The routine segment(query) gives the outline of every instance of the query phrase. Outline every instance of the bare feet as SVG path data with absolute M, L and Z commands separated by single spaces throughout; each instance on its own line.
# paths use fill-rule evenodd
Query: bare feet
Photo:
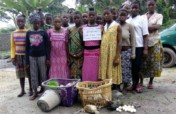
M 21 97 L 26 94 L 24 91 L 20 93 L 17 97 Z

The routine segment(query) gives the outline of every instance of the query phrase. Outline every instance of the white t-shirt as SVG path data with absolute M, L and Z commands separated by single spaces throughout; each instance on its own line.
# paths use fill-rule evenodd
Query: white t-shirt
M 136 47 L 144 47 L 144 43 L 143 40 L 144 42 L 143 37 L 144 35 L 148 35 L 149 34 L 148 29 L 148 24 L 147 20 L 142 17 L 142 16 L 139 15 L 133 18 L 131 17 L 125 22 L 132 24 L 133 25 L 136 38 Z

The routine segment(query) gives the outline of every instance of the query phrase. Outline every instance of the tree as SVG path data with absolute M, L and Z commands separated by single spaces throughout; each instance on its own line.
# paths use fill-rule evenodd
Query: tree
M 124 1 L 127 1 L 125 0 L 76 0 L 77 7 L 78 11 L 80 8 L 83 12 L 84 11 L 87 9 L 85 8 L 94 7 L 98 13 L 102 13 L 103 9 L 107 7 L 113 7 L 119 9 Z M 84 8 L 85 9 L 82 8 L 83 6 Z
M 53 0 L 53 2 L 48 6 L 44 9 L 44 12 L 48 12 L 52 14 L 53 15 L 58 15 L 56 14 L 62 15 L 65 11 L 66 13 L 68 9 L 69 8 L 61 4 L 62 3 L 66 0 Z
M 170 19 L 169 14 L 169 12 L 170 8 L 168 2 L 167 4 L 165 0 L 157 0 L 157 11 L 163 15 L 163 24 L 166 24 L 169 19 Z
M 57 1 L 57 5 L 61 4 L 63 0 L 1 0 L 0 6 L 0 10 L 3 12 L 0 12 L 0 16 L 2 16 L 4 17 L 0 19 L 2 20 L 7 19 L 7 15 L 6 13 L 7 11 L 10 15 L 11 13 L 11 20 L 12 18 L 15 24 L 15 18 L 18 14 L 22 13 L 22 14 L 26 15 L 27 18 L 30 14 L 32 12 L 38 8 L 39 7 L 44 10 L 46 9 L 50 9 L 50 5 L 52 8 L 53 4 L 55 4 Z
M 2 10 L 4 9 L 0 9 L 0 21 L 5 22 L 6 22 L 11 19 L 5 12 L 5 11 Z

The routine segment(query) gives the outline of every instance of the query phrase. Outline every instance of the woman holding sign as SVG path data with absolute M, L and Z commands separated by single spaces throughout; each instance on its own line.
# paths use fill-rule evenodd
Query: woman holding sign
M 89 11 L 89 22 L 88 24 L 83 26 L 83 33 L 84 49 L 84 57 L 82 73 L 82 80 L 85 81 L 96 81 L 98 80 L 98 76 L 99 60 L 100 49 L 101 33 L 101 26 L 97 24 L 96 23 L 96 11 L 92 8 L 90 8 Z
M 120 53 L 121 49 L 121 40 L 122 40 L 121 36 L 122 32 L 121 28 L 117 22 L 113 21 L 112 14 L 109 8 L 106 8 L 103 13 L 106 23 L 104 27 L 103 35 L 101 44 L 100 57 L 99 79 L 103 80 L 106 79 L 112 79 L 113 83 L 113 84 L 118 85 L 122 83 L 122 77 Z

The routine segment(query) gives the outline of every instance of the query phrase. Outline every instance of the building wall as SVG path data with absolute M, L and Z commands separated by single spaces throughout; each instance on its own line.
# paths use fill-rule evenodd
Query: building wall
M 0 34 L 0 51 L 5 51 L 10 50 L 10 34 Z

